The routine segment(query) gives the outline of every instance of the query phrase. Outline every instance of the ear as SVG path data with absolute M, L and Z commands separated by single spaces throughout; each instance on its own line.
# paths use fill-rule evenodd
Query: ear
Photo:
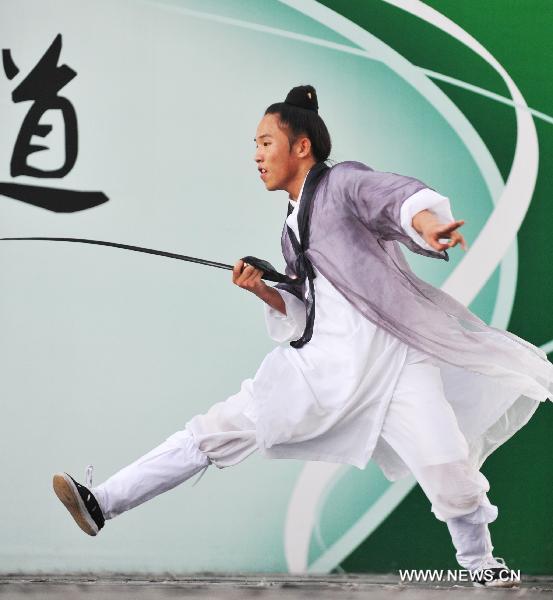
M 307 137 L 300 137 L 296 142 L 295 148 L 296 152 L 298 158 L 304 158 L 308 157 L 311 153 L 311 140 Z

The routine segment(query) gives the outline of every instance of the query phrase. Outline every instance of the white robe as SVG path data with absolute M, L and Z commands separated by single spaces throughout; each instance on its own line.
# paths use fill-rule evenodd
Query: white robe
M 468 443 L 469 463 L 478 468 L 489 454 L 531 417 L 540 401 L 522 396 L 520 389 L 502 383 L 497 373 L 488 376 L 443 362 L 408 345 L 367 319 L 315 268 L 316 312 L 312 339 L 299 349 L 286 345 L 278 346 L 265 357 L 253 378 L 245 379 L 237 393 L 211 407 L 206 413 L 193 417 L 187 424 L 200 448 L 218 468 L 236 464 L 258 449 L 268 458 L 283 458 L 346 463 L 363 469 L 372 457 L 389 480 L 397 480 L 412 471 L 400 456 L 408 457 L 411 468 L 459 460 L 464 443 Z M 269 335 L 281 344 L 300 337 L 305 325 L 305 306 L 296 296 L 279 289 L 286 305 L 286 315 L 266 305 L 264 310 Z M 403 202 L 400 215 L 402 229 L 418 244 L 425 247 L 426 243 L 412 227 L 412 217 L 421 210 L 430 209 L 444 223 L 454 220 L 447 198 L 429 189 L 421 189 Z M 401 387 L 401 404 L 408 407 L 406 415 L 395 410 L 392 428 L 407 422 L 406 430 L 429 432 L 421 445 L 405 438 L 400 449 L 385 441 L 382 428 L 396 387 Z M 296 232 L 299 199 L 287 220 Z M 452 409 L 457 426 L 451 427 L 451 412 L 443 409 L 443 398 Z M 415 370 L 412 363 L 430 363 Z M 402 386 L 396 386 L 402 374 Z
M 257 440 L 260 448 L 269 458 L 287 457 L 291 449 L 288 444 L 293 443 L 293 458 L 347 463 L 363 469 L 375 451 L 387 409 L 399 376 L 408 357 L 410 362 L 426 360 L 438 364 L 431 357 L 409 346 L 368 320 L 342 296 L 314 266 L 316 274 L 315 283 L 316 314 L 312 339 L 299 351 L 288 345 L 275 348 L 264 360 L 254 378 L 251 408 L 246 412 L 255 422 L 257 409 L 255 398 L 263 398 L 264 421 L 270 425 L 258 431 Z M 265 304 L 265 319 L 269 335 L 277 342 L 287 342 L 300 337 L 305 325 L 305 306 L 299 299 L 283 290 L 279 290 L 286 304 L 286 315 Z M 453 220 L 448 198 L 424 188 L 407 199 L 402 206 L 401 217 L 402 225 L 413 240 L 425 248 L 430 248 L 411 225 L 412 217 L 421 210 L 430 208 L 444 224 Z M 457 440 L 440 439 L 440 424 L 435 422 L 436 443 L 422 450 L 417 459 L 422 464 L 440 463 L 459 454 Z M 406 472 L 401 462 L 393 468 L 395 452 L 381 443 L 377 451 L 386 475 L 395 478 Z M 297 216 L 302 193 L 287 221 L 299 239 Z

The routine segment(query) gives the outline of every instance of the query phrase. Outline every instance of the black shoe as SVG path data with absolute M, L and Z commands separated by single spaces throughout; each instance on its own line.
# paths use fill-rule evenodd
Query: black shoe
M 54 475 L 53 480 L 53 488 L 57 496 L 68 510 L 80 528 L 89 535 L 93 536 L 97 535 L 100 530 L 104 525 L 105 520 L 100 507 L 96 499 L 90 490 L 76 481 L 66 473 L 59 473 Z
M 483 562 L 480 568 L 472 571 L 472 580 L 474 586 L 483 587 L 518 587 L 520 583 L 519 573 L 510 569 L 505 565 L 505 561 L 501 558 L 497 557 L 490 557 Z

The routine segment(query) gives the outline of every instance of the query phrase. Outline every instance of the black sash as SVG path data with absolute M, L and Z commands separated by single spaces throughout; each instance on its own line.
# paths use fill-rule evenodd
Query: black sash
M 301 337 L 297 340 L 290 342 L 291 347 L 300 348 L 310 341 L 312 336 L 315 317 L 315 296 L 314 283 L 315 273 L 311 262 L 305 254 L 309 246 L 309 222 L 312 200 L 318 185 L 322 178 L 329 168 L 325 163 L 317 163 L 312 167 L 307 176 L 301 197 L 298 215 L 298 228 L 301 241 L 298 241 L 294 231 L 288 226 L 288 233 L 296 256 L 295 271 L 298 276 L 294 283 L 303 283 L 307 278 L 308 284 L 308 293 L 305 299 L 306 309 L 306 327 Z M 287 217 L 291 214 L 293 207 L 289 204 Z

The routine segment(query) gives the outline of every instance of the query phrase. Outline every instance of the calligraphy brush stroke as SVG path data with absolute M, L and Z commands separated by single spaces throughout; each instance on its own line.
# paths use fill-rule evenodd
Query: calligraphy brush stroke
M 94 207 L 109 201 L 108 197 L 102 192 L 94 191 L 87 191 L 69 190 L 13 183 L 0 182 L 0 194 L 53 212 L 63 213 L 76 212 Z

